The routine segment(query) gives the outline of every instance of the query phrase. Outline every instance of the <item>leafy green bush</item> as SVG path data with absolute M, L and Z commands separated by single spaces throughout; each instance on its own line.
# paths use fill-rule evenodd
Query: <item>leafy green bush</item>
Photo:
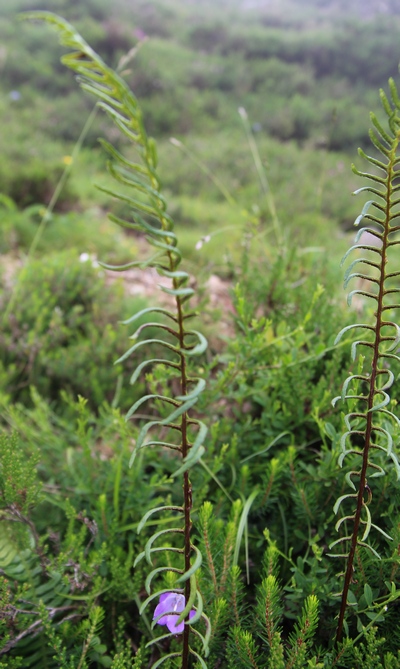
M 16 203 L 19 207 L 24 208 L 33 204 L 48 204 L 55 189 L 57 183 L 61 176 L 63 170 L 62 165 L 45 165 L 39 160 L 35 160 L 28 164 L 23 169 L 19 169 L 16 175 L 5 180 L 5 189 L 8 194 Z M 72 204 L 74 200 L 74 196 L 68 184 L 57 203 L 57 208 L 62 209 Z
M 136 530 L 139 521 L 152 499 L 160 503 L 162 462 L 155 460 L 152 468 L 129 470 L 128 465 L 133 435 L 118 410 L 103 406 L 98 414 L 92 414 L 84 400 L 75 403 L 68 398 L 68 419 L 62 419 L 33 391 L 31 410 L 19 405 L 1 405 L 1 417 L 19 431 L 23 438 L 2 436 L 0 440 L 0 515 L 2 526 L 0 545 L 0 583 L 1 619 L 0 667 L 55 667 L 64 661 L 76 667 L 87 656 L 91 666 L 111 667 L 111 657 L 118 652 L 130 656 L 120 638 L 114 644 L 112 631 L 136 615 L 140 578 L 130 579 L 133 558 L 138 540 Z M 38 480 L 33 463 L 38 460 L 38 439 L 41 443 L 38 471 L 42 481 Z M 18 603 L 22 597 L 24 604 L 23 613 Z M 95 617 L 100 617 L 94 629 L 92 624 Z M 101 610 L 93 604 L 102 601 Z M 63 492 L 68 489 L 72 494 L 66 497 Z M 3 656 L 8 664 L 1 664 Z
M 75 260 L 83 253 L 87 253 L 93 260 L 106 258 L 111 262 L 126 262 L 132 252 L 137 252 L 137 246 L 133 238 L 129 239 L 113 227 L 108 220 L 100 210 L 89 211 L 84 214 L 72 211 L 62 214 L 49 215 L 48 211 L 41 205 L 29 207 L 19 211 L 12 200 L 2 197 L 0 201 L 3 219 L 2 235 L 0 239 L 0 250 L 2 254 L 19 253 L 28 253 L 34 243 L 38 255 L 69 250 L 75 252 Z M 46 224 L 42 223 L 46 216 Z
M 7 374 L 3 378 L 3 390 L 13 399 L 29 399 L 29 385 L 34 384 L 40 393 L 54 402 L 59 402 L 61 390 L 87 397 L 92 407 L 98 406 L 106 399 L 111 402 L 116 392 L 121 369 L 113 364 L 124 348 L 124 331 L 115 329 L 115 322 L 127 315 L 122 286 L 107 282 L 104 272 L 88 254 L 81 260 L 76 252 L 66 251 L 46 256 L 45 264 L 40 260 L 32 261 L 20 271 L 15 284 L 12 309 L 3 321 L 0 348 L 1 363 Z M 7 308 L 7 302 L 11 298 L 10 289 L 4 288 L 1 296 L 3 313 Z M 136 310 L 143 308 L 143 301 L 137 300 Z

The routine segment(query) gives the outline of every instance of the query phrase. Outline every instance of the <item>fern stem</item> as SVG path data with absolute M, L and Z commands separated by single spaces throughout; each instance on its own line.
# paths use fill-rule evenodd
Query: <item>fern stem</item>
M 191 538 L 191 531 L 192 489 L 189 477 L 189 472 L 185 471 L 183 475 L 184 517 L 184 545 L 185 573 L 189 570 L 191 566 L 190 560 L 192 551 Z M 183 349 L 185 345 L 185 332 L 182 299 L 177 295 L 176 300 L 179 334 L 179 340 L 180 348 Z M 185 624 L 183 632 L 182 661 L 181 669 L 188 669 L 189 665 L 189 644 L 190 626 Z M 188 454 L 189 448 L 187 435 L 188 419 L 187 412 L 183 412 L 181 422 L 181 437 L 182 459 L 185 459 Z M 187 392 L 187 385 L 186 362 L 185 356 L 181 353 L 181 392 L 182 396 L 186 396 Z M 185 601 L 188 602 L 190 595 L 190 581 L 188 578 L 185 583 Z M 175 289 L 178 289 L 178 282 L 174 278 L 173 283 Z M 189 613 L 186 620 L 189 621 Z
M 374 329 L 375 335 L 373 346 L 373 354 L 371 364 L 371 373 L 369 379 L 369 388 L 362 464 L 354 523 L 350 549 L 348 557 L 336 635 L 336 644 L 342 640 L 344 618 L 347 607 L 347 599 L 354 571 L 354 561 L 357 545 L 362 511 L 367 482 L 367 472 L 373 427 L 373 411 L 375 392 L 375 386 L 378 374 L 378 365 L 380 354 L 379 349 L 381 338 L 385 274 L 385 266 L 387 259 L 388 236 L 390 231 L 390 215 L 392 187 L 392 180 L 394 176 L 394 165 L 396 150 L 399 143 L 396 137 L 389 155 L 389 162 L 387 168 L 387 184 L 385 208 L 385 223 L 382 241 L 379 282 L 379 289 L 377 299 L 377 309 L 375 313 L 376 324 Z
M 191 520 L 192 498 L 192 489 L 187 470 L 184 474 L 184 503 L 185 509 L 184 513 L 185 527 L 184 539 L 185 547 L 185 572 L 189 570 L 191 565 L 190 561 L 191 551 Z M 190 626 L 185 623 L 183 634 L 182 667 L 182 669 L 187 669 L 189 660 L 189 642 Z M 185 601 L 188 601 L 190 594 L 190 580 L 188 579 L 185 584 Z M 189 613 L 187 619 L 189 619 Z

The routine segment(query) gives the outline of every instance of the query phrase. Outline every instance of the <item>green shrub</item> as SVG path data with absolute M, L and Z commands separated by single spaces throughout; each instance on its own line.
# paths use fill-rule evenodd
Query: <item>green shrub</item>
M 45 164 L 39 159 L 33 159 L 9 174 L 3 181 L 3 187 L 5 191 L 16 203 L 19 207 L 24 208 L 33 204 L 48 204 L 63 171 L 63 167 L 61 163 L 51 165 Z M 57 208 L 61 210 L 71 206 L 75 199 L 71 186 L 68 183 L 57 202 Z
M 84 214 L 72 211 L 62 214 L 54 214 L 47 219 L 46 225 L 43 225 L 42 233 L 38 232 L 46 212 L 45 207 L 39 205 L 29 207 L 24 210 L 18 210 L 13 201 L 3 197 L 0 203 L 3 218 L 2 233 L 0 239 L 0 253 L 6 254 L 15 253 L 16 255 L 29 252 L 34 242 L 37 255 L 63 251 L 68 249 L 75 252 L 75 259 L 83 253 L 89 254 L 92 258 L 106 259 L 110 262 L 124 262 L 128 260 L 130 253 L 137 252 L 137 246 L 134 240 L 116 229 L 99 210 L 89 211 Z
M 106 399 L 111 402 L 115 394 L 121 368 L 112 365 L 125 346 L 126 329 L 116 327 L 116 322 L 127 315 L 122 286 L 108 282 L 104 272 L 90 256 L 82 262 L 76 252 L 66 251 L 46 256 L 46 261 L 36 260 L 31 262 L 22 269 L 16 283 L 13 307 L 3 325 L 0 343 L 0 357 L 3 368 L 7 371 L 3 389 L 14 400 L 29 400 L 29 385 L 34 384 L 40 393 L 53 402 L 59 402 L 61 390 L 87 397 L 92 407 L 96 407 Z M 10 297 L 10 289 L 4 288 L 1 297 L 3 312 Z M 143 301 L 136 301 L 136 310 L 143 308 Z

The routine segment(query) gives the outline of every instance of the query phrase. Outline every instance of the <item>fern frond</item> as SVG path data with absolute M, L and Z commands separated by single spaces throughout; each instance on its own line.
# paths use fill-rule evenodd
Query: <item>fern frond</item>
M 383 108 L 387 116 L 387 128 L 371 113 L 371 120 L 374 127 L 370 133 L 371 141 L 384 157 L 377 159 L 360 150 L 360 156 L 372 166 L 373 172 L 361 171 L 353 166 L 353 172 L 374 183 L 355 191 L 372 193 L 374 198 L 366 203 L 355 224 L 359 225 L 363 220 L 370 221 L 374 227 L 361 227 L 356 237 L 356 242 L 345 255 L 344 262 L 353 250 L 366 249 L 374 254 L 373 260 L 364 257 L 353 260 L 345 272 L 345 288 L 350 282 L 357 281 L 359 285 L 348 293 L 348 304 L 356 295 L 374 303 L 375 311 L 372 324 L 354 324 L 346 327 L 337 336 L 336 341 L 353 328 L 362 328 L 368 333 L 365 339 L 353 342 L 351 352 L 354 360 L 360 348 L 366 352 L 366 357 L 360 354 L 359 373 L 351 376 L 344 381 L 341 394 L 334 402 L 341 401 L 349 404 L 350 410 L 345 417 L 346 432 L 342 435 L 339 465 L 343 466 L 351 457 L 351 471 L 346 472 L 346 481 L 355 493 L 341 495 L 334 506 L 334 512 L 342 514 L 336 525 L 337 532 L 346 527 L 345 535 L 330 545 L 330 549 L 338 547 L 347 564 L 337 632 L 337 642 L 341 638 L 350 585 L 353 578 L 355 552 L 358 546 L 369 549 L 377 559 L 378 554 L 369 541 L 370 532 L 377 532 L 387 540 L 392 539 L 385 531 L 372 522 L 372 490 L 367 480 L 385 474 L 383 455 L 389 460 L 400 479 L 400 466 L 393 448 L 393 440 L 386 424 L 389 420 L 397 424 L 399 419 L 388 408 L 390 404 L 390 390 L 396 377 L 390 366 L 393 360 L 398 360 L 397 350 L 400 340 L 399 326 L 392 320 L 385 320 L 384 313 L 400 309 L 400 304 L 389 300 L 400 291 L 399 286 L 393 283 L 400 275 L 398 271 L 391 268 L 390 248 L 399 242 L 394 236 L 399 228 L 394 223 L 400 213 L 396 208 L 399 203 L 397 178 L 398 174 L 400 131 L 399 97 L 394 82 L 389 80 L 391 100 L 381 91 L 380 95 Z M 376 237 L 377 246 L 359 243 L 364 230 Z M 356 264 L 362 264 L 362 271 L 353 271 Z
M 26 13 L 25 18 L 45 21 L 57 30 L 61 43 L 71 50 L 62 59 L 63 63 L 77 74 L 80 87 L 96 98 L 98 107 L 105 112 L 120 132 L 134 148 L 136 158 L 128 159 L 108 142 L 102 140 L 102 145 L 109 157 L 108 171 L 114 185 L 98 187 L 101 191 L 129 208 L 129 214 L 123 217 L 111 215 L 111 220 L 125 228 L 141 231 L 149 245 L 155 249 L 155 253 L 144 261 L 135 260 L 122 266 L 109 268 L 119 271 L 134 265 L 152 267 L 162 276 L 170 279 L 170 286 L 160 286 L 161 290 L 173 298 L 175 305 L 175 313 L 159 308 L 154 309 L 167 321 L 154 324 L 150 322 L 138 328 L 131 336 L 135 343 L 117 360 L 118 365 L 145 346 L 161 348 L 166 358 L 155 358 L 141 362 L 130 380 L 133 384 L 147 365 L 161 364 L 176 372 L 181 391 L 174 397 L 169 397 L 168 393 L 150 394 L 133 404 L 127 414 L 128 420 L 143 403 L 154 400 L 168 413 L 146 423 L 140 430 L 130 462 L 132 467 L 137 450 L 151 446 L 165 446 L 179 453 L 181 461 L 173 476 L 183 476 L 183 504 L 175 509 L 182 526 L 155 533 L 146 543 L 144 555 L 150 564 L 153 553 L 172 550 L 173 555 L 184 558 L 182 567 L 173 565 L 153 568 L 146 581 L 148 591 L 154 578 L 167 572 L 170 576 L 179 575 L 178 581 L 184 582 L 185 606 L 180 618 L 185 621 L 183 636 L 182 666 L 187 667 L 190 655 L 194 655 L 203 667 L 204 662 L 190 646 L 188 637 L 195 633 L 191 626 L 201 618 L 207 627 L 207 620 L 202 611 L 202 599 L 196 583 L 196 574 L 201 564 L 201 555 L 191 540 L 192 490 L 188 472 L 202 457 L 207 429 L 203 423 L 189 414 L 204 388 L 204 381 L 188 371 L 193 357 L 203 355 L 208 343 L 201 333 L 187 328 L 186 323 L 194 314 L 186 308 L 195 291 L 188 284 L 190 275 L 179 268 L 182 258 L 172 218 L 168 214 L 157 170 L 157 152 L 154 140 L 147 135 L 138 101 L 125 82 L 118 73 L 110 69 L 68 22 L 49 12 Z M 168 536 L 183 538 L 183 550 L 175 551 L 175 546 L 152 547 L 157 540 L 164 539 Z M 162 338 L 136 340 L 147 328 L 155 326 L 161 330 Z M 189 615 L 196 600 L 195 616 L 189 621 Z M 158 434 L 166 428 L 169 434 L 165 439 Z M 131 325 L 140 315 L 136 314 L 126 322 Z M 203 653 L 207 654 L 207 633 L 203 645 Z M 169 656 L 164 656 L 154 666 L 162 664 Z

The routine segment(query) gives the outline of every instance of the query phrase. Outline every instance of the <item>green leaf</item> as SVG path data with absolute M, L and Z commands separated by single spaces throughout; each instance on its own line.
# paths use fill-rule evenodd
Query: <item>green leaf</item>
M 238 528 L 237 533 L 235 544 L 235 548 L 232 563 L 233 566 L 237 566 L 238 562 L 241 543 L 243 535 L 246 525 L 248 521 L 248 516 L 252 505 L 255 499 L 259 493 L 259 489 L 255 489 L 248 498 L 244 504 Z
M 177 658 L 181 656 L 181 652 L 176 652 L 172 653 L 169 653 L 165 655 L 164 655 L 152 665 L 152 669 L 156 669 L 162 665 L 166 660 L 171 660 L 169 659 Z M 161 638 L 166 638 L 174 636 L 172 634 L 168 634 Z M 207 669 L 207 667 L 204 668 Z
M 371 607 L 373 602 L 373 593 L 371 588 L 369 584 L 367 582 L 364 586 L 364 596 L 368 607 Z
M 139 523 L 137 528 L 137 532 L 140 533 L 150 516 L 156 513 L 164 511 L 178 511 L 182 513 L 184 511 L 183 507 L 175 506 L 162 506 L 151 509 L 144 515 Z
M 195 560 L 191 566 L 183 575 L 178 578 L 177 582 L 184 582 L 192 577 L 195 573 L 201 566 L 202 562 L 202 555 L 200 551 L 196 546 L 192 546 L 192 550 L 197 554 Z
M 348 603 L 352 606 L 357 606 L 358 604 L 356 596 L 353 592 L 353 591 L 349 589 L 347 599 L 348 599 Z
M 151 364 L 161 364 L 179 370 L 180 366 L 179 363 L 175 363 L 170 361 L 166 359 L 161 359 L 158 358 L 146 360 L 139 364 L 135 371 L 132 375 L 130 379 L 130 384 L 134 384 L 138 379 L 141 373 L 145 367 Z

